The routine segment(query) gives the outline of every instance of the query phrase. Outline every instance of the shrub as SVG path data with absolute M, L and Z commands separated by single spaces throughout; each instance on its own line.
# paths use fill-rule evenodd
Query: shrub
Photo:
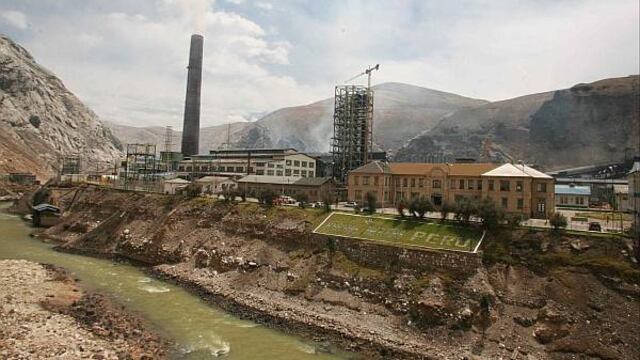
M 482 219 L 482 224 L 485 229 L 493 229 L 497 228 L 504 218 L 504 215 L 501 209 L 499 209 L 491 199 L 485 198 L 477 204 L 476 208 L 476 212 L 478 216 Z
M 444 222 L 447 218 L 449 214 L 449 213 L 453 212 L 454 208 L 453 210 L 454 206 L 453 205 L 447 202 L 444 202 L 441 206 L 440 208 L 441 220 Z
M 523 221 L 527 220 L 526 219 L 522 214 L 511 214 L 507 216 L 506 217 L 506 222 L 508 227 L 512 229 L 514 229 L 520 227 Z
M 403 198 L 396 203 L 396 209 L 400 217 L 405 217 L 405 212 L 404 212 L 407 207 L 407 204 L 405 200 Z
M 366 206 L 368 209 L 368 213 L 372 214 L 376 212 L 376 208 L 377 198 L 375 193 L 371 192 L 367 192 L 365 196 L 365 202 Z
M 324 212 L 330 212 L 331 210 L 331 204 L 333 201 L 333 197 L 331 193 L 330 192 L 326 192 L 322 194 L 322 198 L 323 208 Z
M 557 231 L 562 228 L 566 228 L 567 224 L 567 218 L 562 214 L 558 212 L 554 212 L 549 219 L 549 222 L 553 229 Z
M 459 221 L 466 223 L 469 223 L 470 219 L 473 215 L 477 215 L 477 205 L 475 201 L 471 200 L 465 198 L 458 202 L 455 207 L 455 218 Z
M 416 218 L 423 219 L 425 215 L 428 211 L 433 211 L 434 207 L 429 198 L 425 196 L 421 196 L 412 200 L 409 206 L 409 210 Z
M 308 197 L 307 193 L 300 193 L 300 194 L 296 196 L 296 200 L 299 202 L 299 206 L 302 208 L 306 207 L 305 206 L 308 202 L 309 197 Z
M 198 184 L 194 183 L 190 183 L 182 190 L 182 194 L 186 197 L 190 199 L 198 197 L 201 193 L 202 191 L 202 187 Z
M 277 194 L 276 192 L 270 189 L 265 189 L 263 190 L 258 192 L 257 197 L 260 203 L 268 206 L 272 206 L 274 201 L 278 195 Z

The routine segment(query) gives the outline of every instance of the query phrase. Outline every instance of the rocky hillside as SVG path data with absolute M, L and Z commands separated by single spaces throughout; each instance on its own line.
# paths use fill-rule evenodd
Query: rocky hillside
M 23 48 L 4 36 L 0 35 L 0 174 L 16 171 L 28 171 L 36 173 L 43 180 L 53 175 L 59 165 L 58 156 L 81 152 L 85 163 L 96 164 L 107 162 L 111 164 L 120 155 L 121 144 L 99 120 L 96 115 L 66 88 L 60 79 L 37 63 L 33 57 Z
M 496 160 L 523 159 L 550 169 L 622 160 L 626 156 L 639 151 L 640 141 L 640 83 L 638 75 L 621 78 L 606 79 L 588 84 L 578 84 L 569 89 L 525 96 L 503 101 L 490 103 L 471 109 L 461 110 L 443 118 L 438 125 L 414 138 L 397 153 L 396 160 L 417 161 L 425 154 L 441 152 L 452 157 L 466 157 L 479 158 L 483 152 Z
M 457 110 L 482 105 L 485 101 L 401 83 L 384 83 L 373 87 L 375 92 L 374 105 L 374 142 L 380 148 L 392 151 L 398 148 L 418 132 L 429 129 L 437 124 L 440 118 Z M 266 129 L 267 138 L 275 146 L 290 146 L 312 152 L 328 151 L 333 130 L 334 99 L 330 98 L 308 105 L 285 108 L 272 112 L 256 122 Z

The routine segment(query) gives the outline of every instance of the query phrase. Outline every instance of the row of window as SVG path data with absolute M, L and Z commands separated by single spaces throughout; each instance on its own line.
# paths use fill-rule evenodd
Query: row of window
M 483 180 L 463 179 L 452 179 L 450 185 L 450 189 L 456 189 L 456 185 L 459 190 L 482 190 L 483 186 Z M 398 187 L 416 187 L 421 188 L 425 186 L 425 178 L 395 178 L 395 185 Z M 512 181 L 508 180 L 499 180 L 499 190 L 507 192 L 511 190 Z M 524 183 L 520 180 L 516 180 L 514 188 L 516 192 L 522 192 L 524 188 Z M 440 189 L 442 186 L 441 180 L 435 179 L 430 182 L 433 189 Z M 537 192 L 546 192 L 547 190 L 546 183 L 537 183 Z M 488 180 L 488 191 L 495 191 L 496 185 L 494 180 Z M 370 185 L 370 176 L 362 176 L 362 185 Z M 360 176 L 354 176 L 353 181 L 354 185 L 359 185 L 360 180 Z M 378 176 L 373 176 L 373 185 L 378 187 Z M 388 186 L 390 182 L 389 178 L 385 178 L 385 186 Z
M 292 163 L 294 167 L 305 167 L 314 168 L 315 164 L 314 162 L 310 161 L 290 160 L 286 160 L 286 165 L 291 167 Z
M 560 204 L 563 205 L 573 204 L 580 205 L 585 205 L 585 198 L 579 196 L 574 198 L 574 202 L 572 204 L 569 200 L 573 197 L 564 196 L 560 196 Z
M 305 170 L 293 169 L 287 169 L 283 170 L 257 170 L 256 175 L 279 176 L 293 176 L 310 177 L 314 177 L 314 172 Z

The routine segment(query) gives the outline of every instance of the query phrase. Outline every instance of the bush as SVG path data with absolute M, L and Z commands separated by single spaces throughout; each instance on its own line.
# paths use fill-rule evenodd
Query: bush
M 330 212 L 331 210 L 331 204 L 333 201 L 333 197 L 331 193 L 327 192 L 326 192 L 322 194 L 323 211 L 326 212 Z
M 447 218 L 449 214 L 449 213 L 453 212 L 454 208 L 455 207 L 451 204 L 447 202 L 444 202 L 441 206 L 440 208 L 441 220 L 444 222 Z
M 549 222 L 553 229 L 557 231 L 562 228 L 566 228 L 567 224 L 567 218 L 562 214 L 558 212 L 554 212 L 549 219 Z
M 520 227 L 523 221 L 527 220 L 526 219 L 522 214 L 511 214 L 507 216 L 506 217 L 506 222 L 508 227 L 512 229 L 514 229 Z
M 426 213 L 435 209 L 432 203 L 429 198 L 425 196 L 421 196 L 421 197 L 413 199 L 409 206 L 409 210 L 416 218 L 423 219 Z
M 367 192 L 365 196 L 365 202 L 366 206 L 368 209 L 368 213 L 372 214 L 376 212 L 376 208 L 377 198 L 375 193 L 371 192 Z
M 270 189 L 267 189 L 257 192 L 257 196 L 259 203 L 269 206 L 272 206 L 274 202 L 278 195 L 276 192 Z
M 478 214 L 477 205 L 475 201 L 464 198 L 456 204 L 454 212 L 455 212 L 455 219 L 464 223 L 469 223 L 471 217 Z
M 403 198 L 396 203 L 396 209 L 400 217 L 405 217 L 405 212 L 404 212 L 407 207 L 407 204 L 405 200 Z
M 194 183 L 190 183 L 182 190 L 182 194 L 186 197 L 190 199 L 198 197 L 201 193 L 202 191 L 202 187 L 198 184 Z
M 476 213 L 482 220 L 483 228 L 490 230 L 498 227 L 504 218 L 504 214 L 501 209 L 499 209 L 491 199 L 485 198 L 477 204 L 476 209 Z
M 308 197 L 307 193 L 300 193 L 300 194 L 296 196 L 296 200 L 299 202 L 299 206 L 302 208 L 306 207 L 305 206 L 308 202 L 309 197 Z

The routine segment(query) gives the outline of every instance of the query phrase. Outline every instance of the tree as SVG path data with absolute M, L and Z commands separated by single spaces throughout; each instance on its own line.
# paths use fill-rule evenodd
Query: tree
M 441 206 L 440 208 L 441 220 L 444 222 L 447 218 L 449 214 L 449 213 L 453 212 L 454 208 L 454 206 L 448 202 L 444 202 Z
M 258 191 L 258 199 L 261 204 L 264 204 L 268 206 L 272 206 L 274 201 L 278 195 L 277 194 L 276 192 L 270 189 L 265 189 L 261 191 Z
M 421 196 L 412 200 L 409 206 L 409 210 L 416 218 L 423 219 L 426 213 L 435 209 L 432 203 L 429 198 L 425 196 Z
M 400 217 L 405 217 L 405 212 L 404 212 L 407 207 L 407 205 L 406 200 L 402 199 L 401 199 L 397 201 L 396 205 L 396 209 Z
M 329 192 L 323 192 L 321 199 L 322 197 L 323 208 L 324 212 L 330 212 L 331 210 L 331 204 L 333 200 L 333 197 L 331 193 Z
M 508 226 L 513 229 L 517 228 L 521 226 L 522 222 L 526 220 L 524 215 L 520 214 L 515 213 L 517 214 L 510 214 L 506 217 L 506 221 Z
M 202 190 L 202 187 L 198 184 L 194 183 L 190 183 L 182 190 L 182 194 L 186 196 L 188 198 L 193 198 L 197 197 L 201 194 Z
M 376 212 L 376 208 L 377 198 L 375 193 L 373 192 L 367 192 L 365 196 L 365 203 L 368 210 L 367 210 L 369 214 L 372 214 Z
M 455 211 L 455 218 L 459 221 L 465 223 L 469 223 L 471 217 L 477 214 L 477 207 L 475 201 L 464 198 L 456 204 Z
M 567 224 L 567 218 L 562 214 L 558 212 L 554 212 L 549 219 L 549 222 L 555 231 L 557 231 L 562 228 L 566 228 Z
M 476 208 L 477 214 L 482 220 L 482 224 L 483 228 L 489 230 L 497 228 L 500 224 L 504 218 L 504 214 L 501 209 L 498 208 L 492 200 L 488 198 L 485 198 L 478 203 Z
M 303 192 L 303 193 L 298 194 L 296 197 L 300 207 L 303 209 L 308 202 L 308 198 L 309 200 L 308 194 Z

